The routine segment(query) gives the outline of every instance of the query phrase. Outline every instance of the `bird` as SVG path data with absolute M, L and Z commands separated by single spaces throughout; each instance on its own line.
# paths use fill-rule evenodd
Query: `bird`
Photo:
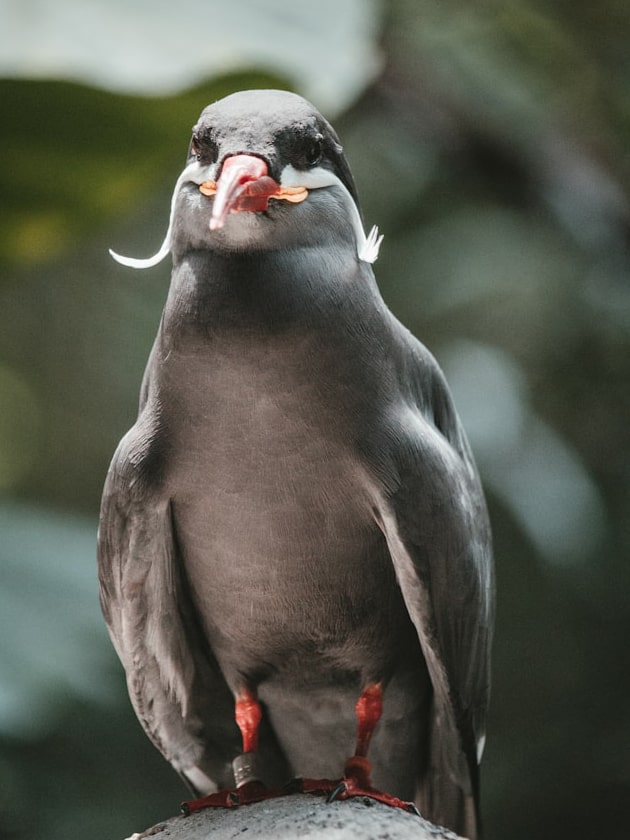
M 251 801 L 297 777 L 306 791 L 341 780 L 341 796 L 366 791 L 387 800 L 415 803 L 423 816 L 470 838 L 479 836 L 479 765 L 485 741 L 494 609 L 494 575 L 490 524 L 480 478 L 446 379 L 433 355 L 387 308 L 372 271 L 382 239 L 375 227 L 366 236 L 354 179 L 335 130 L 313 105 L 295 93 L 276 89 L 235 92 L 205 107 L 193 129 L 186 164 L 174 187 L 167 233 L 159 252 L 146 260 L 111 254 L 124 265 L 148 269 L 171 253 L 171 284 L 141 386 L 137 420 L 118 445 L 104 483 L 98 534 L 99 600 L 113 643 L 123 665 L 132 705 L 149 738 L 187 783 L 197 802 L 228 805 Z

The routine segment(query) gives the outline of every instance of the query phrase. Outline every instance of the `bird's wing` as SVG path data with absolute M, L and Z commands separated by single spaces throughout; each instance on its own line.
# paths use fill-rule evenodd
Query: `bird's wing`
M 147 410 L 121 442 L 111 464 L 104 490 L 99 530 L 98 557 L 101 605 L 113 642 L 126 671 L 129 693 L 137 715 L 151 740 L 197 793 L 231 784 L 231 759 L 240 752 L 240 736 L 234 721 L 234 700 L 206 643 L 187 589 L 188 585 L 179 558 L 170 500 L 163 492 L 159 466 L 161 462 Z
M 386 449 L 389 453 L 388 476 L 376 507 L 408 611 L 417 631 L 434 690 L 430 768 L 424 783 L 424 802 L 429 802 L 432 819 L 441 819 L 447 824 L 465 825 L 469 834 L 475 831 L 474 811 L 478 792 L 478 763 L 483 746 L 485 720 L 489 691 L 489 662 L 494 603 L 494 587 L 490 532 L 484 498 L 470 451 L 441 371 L 426 349 L 405 331 L 404 393 L 400 402 L 392 407 Z

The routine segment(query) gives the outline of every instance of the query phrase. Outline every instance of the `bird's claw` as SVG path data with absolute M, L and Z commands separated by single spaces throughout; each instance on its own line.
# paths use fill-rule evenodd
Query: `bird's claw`
M 181 812 L 184 816 L 188 816 L 194 812 L 200 810 L 213 807 L 229 808 L 236 807 L 241 803 L 238 791 L 232 790 L 222 790 L 215 793 L 193 800 L 182 802 L 180 808 Z
M 366 804 L 372 804 L 376 801 L 389 806 L 401 809 L 409 813 L 421 816 L 417 806 L 412 802 L 400 799 L 390 794 L 375 789 L 368 785 L 363 785 L 351 777 L 347 777 L 340 780 L 318 779 L 307 779 L 303 778 L 295 779 L 290 783 L 290 790 L 286 787 L 284 792 L 300 792 L 326 796 L 327 803 L 360 797 L 366 800 Z
M 391 807 L 398 808 L 407 812 L 420 816 L 420 813 L 416 805 L 412 802 L 403 800 L 388 793 L 369 787 L 365 787 L 356 784 L 355 780 L 349 778 L 341 781 L 329 796 L 327 801 L 331 802 L 336 799 L 343 800 L 359 797 L 368 800 L 372 804 L 376 801 Z
M 366 778 L 355 779 L 351 775 L 340 780 L 299 778 L 292 780 L 279 790 L 267 788 L 264 784 L 254 779 L 232 790 L 223 790 L 198 799 L 182 803 L 181 812 L 187 816 L 196 811 L 211 807 L 232 808 L 295 793 L 307 793 L 326 797 L 326 802 L 331 803 L 357 797 L 364 799 L 366 804 L 373 804 L 375 801 L 420 816 L 420 812 L 414 803 L 400 799 L 390 794 L 373 789 Z
M 331 803 L 341 798 L 345 798 L 344 794 L 347 794 L 348 788 L 346 781 L 343 778 L 330 792 L 326 800 L 327 803 Z
M 289 795 L 306 792 L 304 789 L 304 780 L 300 777 L 295 777 L 285 784 L 282 788 L 281 793 L 284 795 Z
M 283 795 L 283 791 L 268 788 L 261 782 L 254 780 L 241 785 L 235 789 L 222 790 L 199 799 L 185 802 L 181 804 L 181 811 L 183 815 L 187 816 L 196 811 L 214 807 L 227 808 L 232 808 L 273 798 Z

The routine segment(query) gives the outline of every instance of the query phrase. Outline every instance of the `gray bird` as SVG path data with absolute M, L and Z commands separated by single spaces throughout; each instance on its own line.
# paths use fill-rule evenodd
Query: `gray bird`
M 138 419 L 117 448 L 105 483 L 99 531 L 99 571 L 102 609 L 125 671 L 132 704 L 148 736 L 199 797 L 259 778 L 272 787 L 296 776 L 337 780 L 344 769 L 348 789 L 377 789 L 416 803 L 425 817 L 474 839 L 478 831 L 478 778 L 488 700 L 494 588 L 489 523 L 477 471 L 445 379 L 433 357 L 386 308 L 370 268 L 381 244 L 375 229 L 365 237 L 353 178 L 334 130 L 310 103 L 289 92 L 258 90 L 233 94 L 205 108 L 194 128 L 187 164 L 175 186 L 167 235 L 161 250 L 147 261 L 113 256 L 127 265 L 146 268 L 172 253 L 171 287 L 142 384 Z

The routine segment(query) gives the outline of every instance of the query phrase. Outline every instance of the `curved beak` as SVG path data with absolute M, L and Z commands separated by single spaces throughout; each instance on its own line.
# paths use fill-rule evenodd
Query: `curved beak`
M 253 155 L 239 154 L 225 158 L 218 181 L 204 181 L 199 188 L 204 195 L 214 196 L 214 201 L 209 228 L 213 231 L 222 228 L 229 214 L 245 211 L 263 211 L 267 209 L 269 198 L 283 199 L 291 203 L 299 203 L 307 197 L 308 191 L 303 187 L 283 187 L 268 174 L 268 167 L 264 160 Z
M 227 157 L 223 164 L 220 177 L 216 184 L 216 190 L 209 229 L 215 230 L 223 226 L 228 214 L 247 210 L 252 211 L 267 209 L 269 197 L 280 190 L 279 184 L 272 178 L 268 176 L 268 168 L 266 162 L 260 158 L 252 155 L 241 154 Z

